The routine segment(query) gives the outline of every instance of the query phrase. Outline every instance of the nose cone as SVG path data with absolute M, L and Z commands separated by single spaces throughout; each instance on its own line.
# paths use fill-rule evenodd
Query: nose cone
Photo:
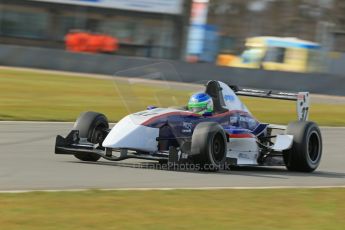
M 151 152 L 157 151 L 157 143 L 156 139 L 159 135 L 159 128 L 153 128 L 141 125 L 137 123 L 132 115 L 128 115 L 117 123 L 112 129 L 105 139 L 102 144 L 104 147 L 111 148 L 118 148 L 138 150 L 144 151 Z

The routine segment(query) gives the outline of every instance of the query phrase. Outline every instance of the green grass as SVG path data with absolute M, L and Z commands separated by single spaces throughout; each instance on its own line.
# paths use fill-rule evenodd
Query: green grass
M 278 124 L 286 124 L 297 119 L 295 102 L 288 101 L 274 100 L 264 99 L 242 98 L 243 101 L 254 115 L 257 118 L 261 121 L 265 121 L 269 123 Z M 319 125 L 328 126 L 345 126 L 345 104 L 330 104 L 312 103 L 310 107 L 309 120 L 316 121 Z
M 345 223 L 345 189 L 284 189 L 262 190 L 219 190 L 207 191 L 185 190 L 157 191 L 107 191 L 65 192 L 48 193 L 40 192 L 21 194 L 0 194 L 0 223 L 1 229 L 11 230 L 18 229 L 42 229 L 46 230 L 63 229 L 146 229 L 209 229 L 277 230 L 299 230 L 344 229 Z
M 132 84 L 131 81 L 88 78 L 51 73 L 11 69 L 2 69 L 0 72 L 0 120 L 27 120 L 50 121 L 74 121 L 81 112 L 90 110 L 105 113 L 111 121 L 117 121 L 127 114 L 133 112 L 143 110 L 149 105 L 155 105 L 164 107 L 174 105 L 184 105 L 187 101 L 191 91 L 180 89 L 176 87 L 170 88 L 167 86 L 151 86 L 143 84 Z M 259 99 L 245 98 L 244 100 L 248 107 L 259 120 L 272 123 L 284 124 L 296 119 L 295 106 L 293 102 Z M 345 126 L 345 105 L 325 104 L 312 104 L 310 119 L 316 121 L 321 125 L 340 126 Z

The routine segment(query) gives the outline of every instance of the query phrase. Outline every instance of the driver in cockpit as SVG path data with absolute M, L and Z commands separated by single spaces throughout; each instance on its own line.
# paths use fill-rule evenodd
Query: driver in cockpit
M 204 116 L 208 116 L 212 115 L 213 111 L 213 101 L 211 97 L 207 94 L 202 92 L 200 92 L 192 95 L 188 103 L 188 110 L 194 113 L 199 114 Z

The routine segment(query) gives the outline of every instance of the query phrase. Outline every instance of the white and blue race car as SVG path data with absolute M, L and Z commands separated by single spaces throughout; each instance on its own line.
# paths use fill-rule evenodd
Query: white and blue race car
M 55 154 L 70 154 L 83 161 L 96 161 L 102 158 L 112 161 L 117 161 L 132 158 L 155 160 L 161 163 L 176 164 L 182 163 L 196 164 L 200 169 L 209 170 L 219 170 L 226 164 L 236 166 L 278 166 L 285 165 L 290 171 L 313 172 L 319 165 L 322 153 L 322 139 L 320 130 L 316 123 L 307 121 L 309 106 L 309 93 L 305 92 L 295 93 L 249 89 L 241 89 L 235 86 L 230 86 L 222 82 L 211 80 L 205 85 L 205 92 L 213 98 L 214 112 L 210 115 L 201 115 L 188 111 L 185 107 L 179 108 L 148 108 L 147 110 L 131 114 L 123 118 L 110 130 L 107 118 L 103 114 L 92 112 L 82 113 L 75 123 L 73 129 L 65 138 L 58 135 L 56 139 Z M 291 122 L 286 126 L 281 126 L 258 122 L 237 96 L 246 96 L 288 100 L 293 100 L 297 102 L 298 121 Z

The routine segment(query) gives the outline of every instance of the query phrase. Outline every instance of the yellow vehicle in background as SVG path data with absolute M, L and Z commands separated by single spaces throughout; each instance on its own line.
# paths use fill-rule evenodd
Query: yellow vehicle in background
M 320 71 L 320 61 L 321 47 L 318 43 L 302 40 L 295 38 L 273 37 L 253 37 L 246 39 L 246 48 L 240 57 L 234 57 L 233 55 L 221 54 L 218 56 L 217 63 L 218 65 L 225 66 L 247 68 L 258 68 L 268 70 L 284 71 L 303 72 L 309 72 Z

